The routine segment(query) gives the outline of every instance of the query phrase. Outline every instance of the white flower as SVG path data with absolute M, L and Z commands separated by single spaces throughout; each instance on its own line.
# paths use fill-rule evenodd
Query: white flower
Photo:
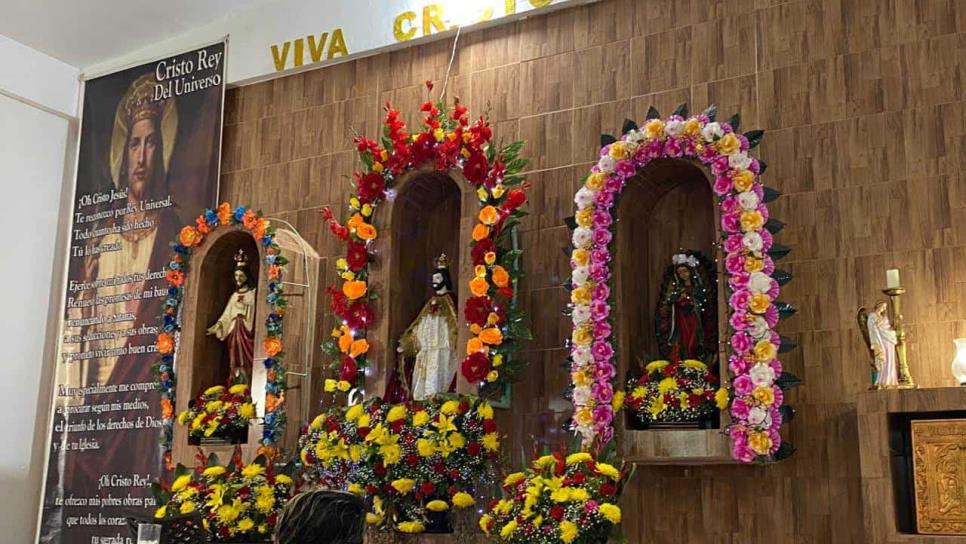
M 734 169 L 741 170 L 748 169 L 751 164 L 751 159 L 745 151 L 740 151 L 733 154 L 728 157 L 729 165 Z
M 674 120 L 670 120 L 665 125 L 665 130 L 667 134 L 673 137 L 677 137 L 683 131 L 684 125 L 683 121 Z
M 640 130 L 635 129 L 630 131 L 625 135 L 624 140 L 627 142 L 635 143 L 636 144 L 645 139 L 645 137 Z
M 737 197 L 738 202 L 741 207 L 746 210 L 754 210 L 758 207 L 759 201 L 758 195 L 753 191 L 746 191 L 738 194 Z
M 764 409 L 760 407 L 756 406 L 750 409 L 748 415 L 748 421 L 750 425 L 758 426 L 763 423 L 768 416 L 768 412 Z
M 578 208 L 582 210 L 592 206 L 594 202 L 595 195 L 593 191 L 585 186 L 580 189 L 576 194 L 574 200 Z
M 581 249 L 586 249 L 590 247 L 593 239 L 593 232 L 591 229 L 584 227 L 579 227 L 574 230 L 572 240 L 574 247 Z
M 706 142 L 712 142 L 717 137 L 719 138 L 723 136 L 724 133 L 719 123 L 715 122 L 710 122 L 704 126 L 701 130 L 702 136 Z
M 749 371 L 749 376 L 753 384 L 758 387 L 767 386 L 771 386 L 775 379 L 775 373 L 771 366 L 763 363 L 758 363 Z
M 748 285 L 749 291 L 754 294 L 759 294 L 766 293 L 771 289 L 773 280 L 766 274 L 762 272 L 755 272 L 750 275 Z
M 572 286 L 577 287 L 583 285 L 587 281 L 589 274 L 589 267 L 581 266 L 573 269 L 572 274 Z
M 573 361 L 576 365 L 581 367 L 589 365 L 593 362 L 593 356 L 589 348 L 585 346 L 578 346 L 573 349 L 571 354 Z
M 578 325 L 586 323 L 590 320 L 591 314 L 590 309 L 588 305 L 577 305 L 573 307 L 572 314 L 572 319 L 574 323 Z
M 586 404 L 591 398 L 591 388 L 584 386 L 579 386 L 574 388 L 573 393 L 573 400 L 574 404 L 581 405 Z
M 744 247 L 751 251 L 760 251 L 763 247 L 763 241 L 761 235 L 757 232 L 754 231 L 743 234 L 742 243 Z
M 754 316 L 749 323 L 749 327 L 747 330 L 750 336 L 757 340 L 761 339 L 769 335 L 770 330 L 766 320 L 759 316 Z
M 598 166 L 601 172 L 609 173 L 613 172 L 616 164 L 615 160 L 609 156 L 604 156 L 599 159 Z

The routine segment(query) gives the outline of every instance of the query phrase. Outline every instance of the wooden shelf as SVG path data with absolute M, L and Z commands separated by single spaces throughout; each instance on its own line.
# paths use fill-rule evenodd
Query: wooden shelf
M 654 429 L 642 431 L 624 430 L 622 439 L 624 455 L 626 460 L 635 464 L 646 465 L 692 465 L 731 464 L 735 463 L 730 453 L 728 436 L 719 429 L 704 430 L 700 429 Z

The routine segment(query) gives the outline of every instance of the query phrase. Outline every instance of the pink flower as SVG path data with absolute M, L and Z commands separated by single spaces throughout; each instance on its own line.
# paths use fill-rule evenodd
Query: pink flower
M 747 316 L 746 312 L 742 311 L 734 311 L 731 316 L 729 320 L 731 327 L 737 331 L 744 331 L 748 326 L 747 320 Z
M 743 269 L 735 272 L 730 272 L 729 283 L 732 289 L 736 290 L 739 289 L 745 289 L 748 287 L 750 279 L 750 274 L 746 273 Z
M 774 397 L 774 403 L 773 405 L 777 407 L 783 405 L 784 395 L 783 391 L 777 384 L 772 386 Z
M 720 156 L 715 158 L 711 164 L 712 168 L 712 173 L 717 176 L 717 175 L 721 175 L 729 171 L 730 167 L 729 162 L 727 156 Z
M 762 239 L 762 251 L 767 252 L 773 245 L 774 240 L 772 234 L 766 229 L 759 230 L 759 234 Z
M 750 365 L 748 361 L 745 358 L 738 355 L 731 355 L 729 358 L 729 368 L 733 374 L 739 375 L 745 373 L 748 369 Z
M 606 301 L 610 295 L 610 291 L 609 286 L 605 283 L 601 283 L 596 286 L 593 291 L 592 296 L 593 299 L 596 300 Z
M 703 150 L 699 155 L 699 159 L 705 164 L 712 163 L 718 156 L 717 151 L 713 147 L 709 146 L 705 146 Z
M 775 358 L 770 361 L 769 364 L 773 370 L 775 374 L 776 378 L 780 377 L 783 371 L 783 366 L 779 359 Z
M 609 251 L 605 248 L 599 248 L 591 251 L 591 264 L 606 265 L 610 260 L 610 255 Z
M 613 206 L 614 202 L 614 197 L 613 193 L 606 191 L 600 191 L 595 198 L 595 202 L 596 206 L 605 210 L 609 210 Z
M 778 451 L 781 444 L 782 440 L 777 427 L 773 427 L 769 432 L 769 436 L 771 440 L 772 444 L 770 449 L 770 453 L 773 454 Z
M 631 177 L 635 175 L 636 171 L 634 164 L 631 160 L 622 160 L 617 163 L 615 170 L 615 174 L 623 178 L 627 178 Z
M 774 328 L 779 321 L 780 316 L 777 307 L 770 304 L 764 315 L 764 317 L 769 327 Z
M 688 139 L 683 142 L 684 148 L 684 154 L 692 157 L 697 154 L 694 140 Z
M 724 134 L 730 133 L 734 131 L 733 127 L 728 123 L 724 122 L 726 123 L 720 123 L 720 126 Z
M 774 260 L 770 257 L 766 255 L 764 258 L 764 263 L 762 272 L 770 276 L 774 273 L 775 267 Z
M 744 271 L 745 258 L 741 254 L 736 253 L 727 255 L 725 261 L 725 268 L 729 274 L 737 274 Z
M 607 179 L 605 186 L 605 191 L 613 193 L 619 193 L 623 188 L 624 182 L 623 178 L 616 176 L 612 176 Z
M 751 463 L 755 458 L 755 453 L 747 445 L 743 445 L 733 444 L 732 449 L 732 456 L 741 462 L 746 463 Z
M 729 306 L 734 310 L 740 311 L 747 306 L 751 296 L 749 291 L 745 289 L 740 289 L 733 292 L 729 300 Z
M 764 221 L 766 221 L 770 218 L 769 213 L 767 206 L 763 204 L 759 204 L 756 209 L 762 217 Z
M 585 513 L 591 514 L 596 512 L 598 508 L 597 502 L 591 499 L 586 502 L 584 508 Z
M 732 416 L 741 421 L 747 420 L 749 414 L 750 408 L 745 400 L 741 398 L 738 398 L 733 401 L 731 408 L 731 412 Z
M 746 446 L 748 442 L 746 431 L 743 427 L 739 425 L 731 426 L 728 432 L 729 436 L 731 440 L 734 444 L 738 444 Z
M 760 174 L 760 164 L 758 160 L 754 158 L 751 158 L 751 163 L 748 169 L 757 175 Z
M 609 153 L 611 146 L 612 145 L 608 144 L 600 148 L 599 155 L 601 157 L 603 157 L 609 155 Z
M 735 253 L 740 252 L 743 248 L 743 239 L 742 235 L 738 234 L 731 234 L 726 238 L 723 246 L 726 253 Z
M 743 134 L 739 134 L 737 137 L 740 143 L 740 150 L 745 151 L 746 151 L 750 148 L 750 144 L 747 138 Z
M 773 406 L 769 411 L 769 415 L 771 419 L 773 428 L 780 429 L 783 422 L 783 417 L 780 410 L 777 406 Z
M 726 214 L 734 213 L 740 215 L 741 211 L 741 207 L 738 200 L 735 195 L 728 195 L 721 201 L 720 205 L 720 209 L 722 213 L 728 213 Z
M 606 212 L 598 211 L 593 214 L 592 221 L 595 227 L 602 228 L 609 228 L 613 222 L 613 218 L 611 214 Z
M 605 426 L 600 432 L 600 437 L 601 443 L 606 444 L 612 440 L 614 432 L 613 427 Z M 609 423 L 605 424 L 609 426 Z M 613 418 L 613 416 L 610 417 Z
M 664 152 L 668 157 L 676 158 L 682 156 L 683 152 L 678 140 L 675 138 L 668 138 L 665 144 L 664 148 Z
M 608 338 L 612 335 L 612 329 L 610 323 L 605 319 L 603 320 L 597 320 L 594 326 L 594 335 L 596 339 L 600 340 L 604 340 Z M 609 315 L 609 306 L 607 309 Z
M 616 369 L 613 364 L 607 361 L 599 361 L 595 363 L 594 378 L 598 381 L 608 381 L 613 379 L 616 374 Z
M 596 361 L 609 361 L 614 354 L 613 348 L 609 342 L 605 341 L 594 342 L 592 350 Z
M 591 301 L 590 308 L 591 314 L 593 321 L 599 321 L 606 320 L 610 313 L 610 307 L 605 301 L 599 300 Z
M 724 232 L 730 234 L 740 232 L 740 219 L 738 214 L 734 213 L 730 213 L 722 215 L 721 220 L 721 227 Z
M 606 228 L 598 228 L 593 231 L 593 239 L 595 244 L 599 246 L 605 246 L 609 244 L 612 239 L 612 233 Z
M 743 333 L 737 333 L 731 337 L 731 344 L 736 353 L 743 354 L 751 350 L 752 345 L 752 341 L 748 335 Z
M 610 403 L 613 398 L 613 388 L 611 384 L 606 382 L 604 383 L 593 383 L 592 390 L 594 397 L 599 403 Z
M 733 185 L 732 181 L 729 177 L 723 176 L 718 176 L 715 180 L 713 187 L 714 192 L 719 196 L 724 195 L 731 191 Z
M 603 283 L 607 281 L 608 277 L 609 271 L 607 266 L 602 264 L 595 264 L 590 265 L 590 278 L 596 283 Z
M 608 404 L 602 404 L 593 409 L 593 419 L 596 424 L 603 426 L 609 426 L 613 420 L 613 412 L 612 407 Z
M 736 394 L 742 396 L 746 396 L 750 395 L 754 388 L 754 386 L 750 378 L 746 375 L 741 375 L 734 379 L 733 383 Z M 734 402 L 737 402 L 737 398 Z

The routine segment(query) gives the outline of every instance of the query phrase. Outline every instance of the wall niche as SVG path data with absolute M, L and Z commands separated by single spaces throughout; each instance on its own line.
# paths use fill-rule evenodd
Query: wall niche
M 617 340 L 618 378 L 623 387 L 628 375 L 639 376 L 645 363 L 663 358 L 656 325 L 659 304 L 667 301 L 662 290 L 672 265 L 672 257 L 683 252 L 698 252 L 707 260 L 709 267 L 705 282 L 717 281 L 717 294 L 708 296 L 708 315 L 718 323 L 699 318 L 706 361 L 722 380 L 726 380 L 726 354 L 720 341 L 727 329 L 728 318 L 723 271 L 718 261 L 719 212 L 709 179 L 702 167 L 686 159 L 660 159 L 652 162 L 627 182 L 618 203 L 614 265 L 615 335 Z M 727 439 L 720 429 L 727 424 L 727 414 L 723 413 L 703 428 L 685 428 L 673 425 L 654 425 L 647 431 L 625 430 L 622 439 L 626 457 L 638 463 L 657 464 L 695 464 L 731 462 Z M 673 320 L 666 313 L 663 318 L 673 327 Z M 625 413 L 624 423 L 630 423 L 629 413 Z M 666 339 L 669 333 L 665 330 L 661 335 Z

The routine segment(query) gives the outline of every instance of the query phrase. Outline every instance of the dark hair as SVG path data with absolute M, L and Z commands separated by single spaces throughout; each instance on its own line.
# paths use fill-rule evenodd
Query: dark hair
M 164 163 L 164 143 L 161 131 L 161 118 L 150 118 L 155 130 L 157 141 L 155 145 L 154 164 L 148 166 L 152 169 L 151 185 L 146 188 L 145 199 L 155 198 L 166 194 L 168 185 L 167 174 Z M 128 130 L 125 140 L 118 183 L 119 188 L 129 188 L 129 176 L 128 149 L 134 124 L 133 122 Z
M 360 497 L 344 492 L 323 490 L 303 493 L 296 496 L 286 505 L 278 520 L 275 534 L 276 544 L 363 544 L 366 506 Z
M 433 270 L 432 275 L 434 275 L 438 273 L 442 275 L 443 285 L 447 290 L 451 292 L 454 290 L 450 274 L 448 268 L 437 268 Z

